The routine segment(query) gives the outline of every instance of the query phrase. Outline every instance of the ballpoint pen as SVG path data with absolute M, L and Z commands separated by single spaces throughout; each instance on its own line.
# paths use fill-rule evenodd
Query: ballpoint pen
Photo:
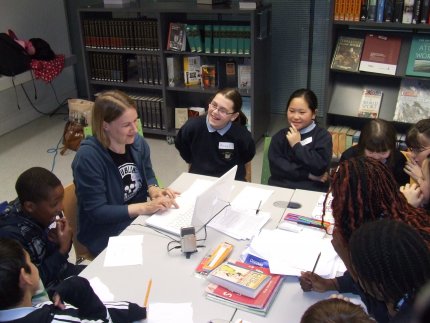
M 321 254 L 321 252 L 319 253 L 313 268 L 312 270 L 312 274 L 314 274 L 316 268 L 320 258 Z
M 259 204 L 256 210 L 256 214 L 258 214 L 259 213 L 262 201 L 261 199 L 259 203 Z

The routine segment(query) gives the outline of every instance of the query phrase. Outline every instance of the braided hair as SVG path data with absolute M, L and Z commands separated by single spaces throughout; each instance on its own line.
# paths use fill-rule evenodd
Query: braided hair
M 407 302 L 413 300 L 418 291 L 430 278 L 430 251 L 426 243 L 416 230 L 402 222 L 388 219 L 383 219 L 364 224 L 352 234 L 349 245 L 351 264 L 362 287 L 370 294 L 378 298 L 382 298 L 386 303 L 391 302 L 396 306 L 402 299 Z
M 343 161 L 339 166 L 334 175 L 328 193 L 332 193 L 333 197 L 332 205 L 333 215 L 335 222 L 335 229 L 339 231 L 345 242 L 348 242 L 353 232 L 363 224 L 370 221 L 383 218 L 389 218 L 405 222 L 420 231 L 430 247 L 430 224 L 427 213 L 422 209 L 411 206 L 398 188 L 394 176 L 384 164 L 373 159 L 362 156 Z M 324 206 L 322 221 L 324 220 L 325 210 Z

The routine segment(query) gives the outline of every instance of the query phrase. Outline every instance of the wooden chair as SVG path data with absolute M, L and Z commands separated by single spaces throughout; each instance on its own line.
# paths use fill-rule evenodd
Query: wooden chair
M 268 179 L 271 177 L 270 168 L 268 157 L 268 152 L 272 137 L 265 137 L 264 139 L 263 156 L 262 167 L 261 180 L 261 184 L 268 184 Z
M 74 182 L 64 187 L 63 211 L 71 226 L 73 231 L 73 245 L 76 257 L 76 264 L 80 263 L 84 260 L 93 260 L 95 257 L 91 254 L 87 248 L 78 241 L 77 236 L 77 224 L 78 220 L 77 218 L 78 214 L 77 199 L 75 193 L 75 187 Z

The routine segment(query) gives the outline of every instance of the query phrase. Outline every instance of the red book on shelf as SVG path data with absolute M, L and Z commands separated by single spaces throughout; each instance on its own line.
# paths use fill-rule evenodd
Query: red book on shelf
M 270 275 L 270 279 L 267 284 L 255 298 L 248 297 L 231 291 L 218 285 L 214 284 L 209 284 L 207 288 L 207 293 L 211 294 L 223 299 L 243 305 L 259 309 L 263 309 L 268 303 L 272 296 L 276 293 L 279 286 L 282 281 L 282 275 L 271 274 L 268 268 L 259 267 L 236 261 L 235 264 L 245 268 L 260 271 L 266 274 Z
M 361 71 L 377 73 L 382 74 L 395 75 L 401 46 L 401 39 L 398 37 L 391 37 L 379 35 L 367 34 L 365 39 L 364 46 L 359 69 Z

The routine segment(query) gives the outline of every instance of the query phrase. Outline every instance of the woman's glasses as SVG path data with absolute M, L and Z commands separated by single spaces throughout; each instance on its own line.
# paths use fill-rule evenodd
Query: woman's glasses
M 217 110 L 220 115 L 224 117 L 228 115 L 231 115 L 235 113 L 236 112 L 229 112 L 226 108 L 222 107 L 219 107 L 217 103 L 214 101 L 213 101 L 209 103 L 209 108 L 213 110 Z

